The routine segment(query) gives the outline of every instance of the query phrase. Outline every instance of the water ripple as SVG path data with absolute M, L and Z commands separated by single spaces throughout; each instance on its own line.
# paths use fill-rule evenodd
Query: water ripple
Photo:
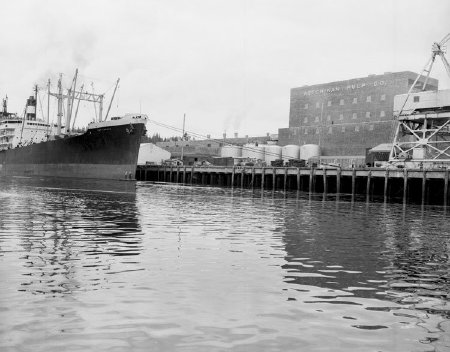
M 266 351 L 359 351 L 372 350 L 395 351 L 450 351 L 450 237 L 445 208 L 432 206 L 404 208 L 401 204 L 367 203 L 362 201 L 292 192 L 267 192 L 165 184 L 35 179 L 0 179 L 0 276 L 4 285 L 0 286 L 0 349 L 28 351 L 77 351 L 144 351 Z

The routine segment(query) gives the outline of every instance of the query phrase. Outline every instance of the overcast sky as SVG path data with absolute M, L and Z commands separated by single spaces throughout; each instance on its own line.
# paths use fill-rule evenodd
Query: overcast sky
M 254 136 L 278 132 L 278 128 L 288 127 L 290 88 L 404 70 L 421 71 L 429 57 L 432 43 L 441 40 L 450 30 L 450 0 L 339 0 L 225 0 L 153 1 L 145 0 L 31 1 L 15 0 L 2 3 L 0 96 L 9 96 L 9 111 L 22 113 L 26 97 L 31 95 L 34 83 L 44 87 L 48 78 L 56 85 L 57 75 L 63 72 L 65 85 L 69 86 L 76 67 L 87 87 L 93 82 L 96 92 L 106 91 L 110 97 L 116 79 L 120 77 L 120 87 L 112 107 L 112 115 L 134 112 L 146 113 L 153 120 L 181 128 L 184 113 L 186 113 L 186 129 L 202 135 L 221 136 L 223 132 Z M 432 75 L 440 80 L 440 88 L 450 88 L 450 83 L 442 64 L 438 60 Z M 177 133 L 148 123 L 149 135 L 156 131 L 169 137 Z M 88 123 L 94 115 L 93 107 L 86 106 L 79 121 Z M 45 110 L 46 98 L 42 94 L 41 99 Z

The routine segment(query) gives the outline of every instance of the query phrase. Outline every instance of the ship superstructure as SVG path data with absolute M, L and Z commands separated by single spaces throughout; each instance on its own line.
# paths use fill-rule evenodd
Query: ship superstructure
M 6 98 L 4 101 L 4 112 L 1 117 L 0 122 L 0 150 L 6 150 L 42 142 L 48 141 L 51 137 L 56 135 L 57 131 L 57 125 L 48 123 L 41 119 L 36 119 L 36 97 L 30 96 L 27 101 L 24 117 L 20 117 L 16 114 L 8 113 Z

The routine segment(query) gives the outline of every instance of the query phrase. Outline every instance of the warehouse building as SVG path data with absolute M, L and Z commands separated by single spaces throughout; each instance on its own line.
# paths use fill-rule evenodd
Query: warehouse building
M 320 146 L 322 155 L 330 159 L 357 158 L 363 159 L 368 149 L 383 143 L 392 143 L 396 122 L 393 116 L 393 103 L 395 95 L 407 93 L 417 77 L 416 73 L 405 71 L 404 72 L 386 73 L 382 75 L 370 75 L 364 78 L 359 78 L 291 89 L 289 127 L 279 129 L 279 145 L 283 146 L 291 144 L 301 145 L 308 144 L 316 144 Z M 425 90 L 438 90 L 438 80 L 430 77 Z M 415 91 L 421 90 L 425 77 L 421 77 L 415 87 Z

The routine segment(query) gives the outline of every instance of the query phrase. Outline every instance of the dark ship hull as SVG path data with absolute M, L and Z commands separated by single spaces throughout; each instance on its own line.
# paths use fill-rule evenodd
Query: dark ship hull
M 145 132 L 145 123 L 125 124 L 88 129 L 84 134 L 62 138 L 7 150 L 0 151 L 0 176 L 40 176 L 86 178 L 107 179 L 134 179 L 141 138 Z

